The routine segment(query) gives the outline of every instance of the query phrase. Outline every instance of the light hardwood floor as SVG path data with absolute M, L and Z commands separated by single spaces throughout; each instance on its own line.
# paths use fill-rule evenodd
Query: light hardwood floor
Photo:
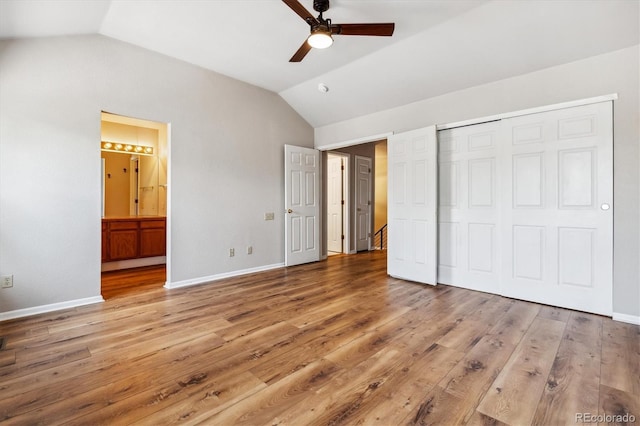
M 165 265 L 152 266 L 112 271 L 102 273 L 101 284 L 101 294 L 105 300 L 139 293 L 163 287 L 166 281 L 166 269 Z
M 0 423 L 5 424 L 123 425 L 128 424 L 162 425 L 174 423 L 224 425 L 249 424 L 263 425 L 530 424 L 576 424 L 576 415 L 632 415 L 640 422 L 640 327 L 612 321 L 608 318 L 509 299 L 448 286 L 424 286 L 387 277 L 383 251 L 330 258 L 326 261 L 234 278 L 182 289 L 166 290 L 160 286 L 129 294 L 114 294 L 104 303 L 0 323 L 0 336 L 5 336 L 5 348 L 0 351 Z

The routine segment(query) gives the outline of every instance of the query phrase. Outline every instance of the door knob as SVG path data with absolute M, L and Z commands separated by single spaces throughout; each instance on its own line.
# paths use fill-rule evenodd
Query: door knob
M 288 214 L 289 212 L 289 214 L 293 212 L 293 210 L 292 209 L 288 209 L 287 212 Z
M 610 209 L 610 205 L 606 203 L 605 203 L 601 205 L 601 209 L 606 211 Z

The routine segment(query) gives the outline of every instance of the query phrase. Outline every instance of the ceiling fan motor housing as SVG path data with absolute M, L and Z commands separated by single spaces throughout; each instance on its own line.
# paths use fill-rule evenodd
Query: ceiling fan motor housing
M 313 7 L 316 11 L 321 13 L 327 11 L 329 8 L 329 0 L 314 0 L 313 3 Z

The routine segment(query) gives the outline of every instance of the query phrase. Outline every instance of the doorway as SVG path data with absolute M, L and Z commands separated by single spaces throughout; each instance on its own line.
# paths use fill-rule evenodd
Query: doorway
M 105 299 L 163 287 L 167 280 L 167 260 L 168 154 L 169 124 L 122 116 L 103 112 L 101 118 L 101 137 L 100 146 L 102 166 L 102 224 L 101 293 Z
M 386 138 L 324 151 L 325 172 L 323 180 L 325 207 L 325 244 L 327 255 L 342 254 L 353 254 L 363 251 L 386 249 L 387 179 L 387 145 Z M 338 173 L 340 166 L 344 167 L 343 174 Z M 342 228 L 338 225 L 342 212 Z M 338 184 L 340 176 L 343 178 L 342 185 Z M 340 198 L 339 189 L 343 192 Z M 343 199 L 345 205 L 341 205 Z M 340 239 L 344 234 L 344 240 Z

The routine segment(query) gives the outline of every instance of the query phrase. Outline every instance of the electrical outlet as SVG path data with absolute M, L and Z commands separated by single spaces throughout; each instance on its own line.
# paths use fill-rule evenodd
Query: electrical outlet
M 274 214 L 273 212 L 269 212 L 264 214 L 264 220 L 268 221 L 269 220 L 274 220 L 275 215 Z
M 9 288 L 13 287 L 13 275 L 6 275 L 8 276 L 4 276 L 0 277 L 0 281 L 2 289 L 3 288 Z
M 253 251 L 253 250 L 252 246 L 248 246 L 247 249 L 247 254 L 251 255 Z
M 230 248 L 229 251 L 229 257 L 233 257 L 235 256 L 235 252 L 234 248 Z

